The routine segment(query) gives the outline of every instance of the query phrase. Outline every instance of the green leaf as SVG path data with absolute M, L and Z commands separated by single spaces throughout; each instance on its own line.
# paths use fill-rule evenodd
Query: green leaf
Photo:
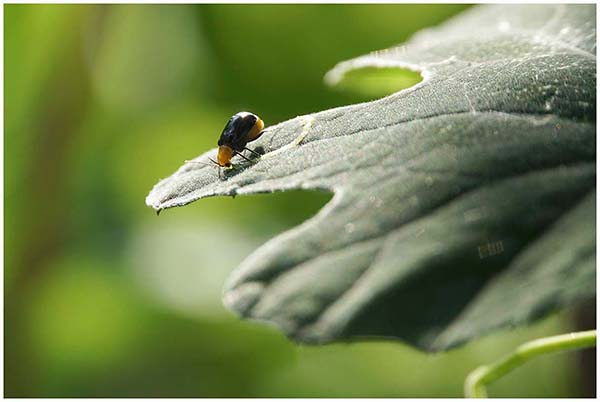
M 252 164 L 236 159 L 237 169 L 218 172 L 216 168 L 190 162 L 156 185 L 145 202 L 157 210 L 184 205 L 203 197 L 307 189 L 331 190 L 336 195 L 314 218 L 263 245 L 244 261 L 231 276 L 224 293 L 225 304 L 242 316 L 271 322 L 297 341 L 315 343 L 361 338 L 398 338 L 426 350 L 448 349 L 498 329 L 527 323 L 555 309 L 595 297 L 595 65 L 595 6 L 584 5 L 477 6 L 436 29 L 417 34 L 406 46 L 382 51 L 339 64 L 326 76 L 329 83 L 341 82 L 347 73 L 357 68 L 396 67 L 420 71 L 424 78 L 418 85 L 373 102 L 338 108 L 296 118 L 271 127 L 253 145 L 265 155 Z M 212 149 L 195 160 L 207 162 L 216 152 Z

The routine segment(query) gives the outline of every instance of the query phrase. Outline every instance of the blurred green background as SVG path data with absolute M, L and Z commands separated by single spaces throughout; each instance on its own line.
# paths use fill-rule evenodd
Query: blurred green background
M 326 397 L 461 396 L 464 376 L 478 365 L 494 360 L 525 340 L 577 328 L 573 313 L 561 313 L 529 328 L 497 334 L 448 353 L 427 355 L 400 343 L 374 342 L 311 347 L 295 345 L 273 328 L 236 318 L 221 306 L 221 288 L 229 272 L 260 244 L 308 218 L 326 203 L 330 194 L 299 192 L 202 200 L 185 208 L 166 211 L 158 218 L 144 203 L 145 196 L 159 178 L 168 176 L 184 161 L 214 146 L 226 120 L 240 109 L 258 113 L 268 125 L 309 112 L 367 100 L 356 95 L 326 88 L 321 78 L 336 62 L 399 43 L 421 28 L 434 25 L 467 8 L 463 5 L 190 5 L 183 6 L 103 5 L 4 5 L 4 199 L 5 395 L 12 397 L 169 397 L 198 396 Z M 579 354 L 565 354 L 540 358 L 494 384 L 489 391 L 492 396 L 578 396 L 586 393 Z

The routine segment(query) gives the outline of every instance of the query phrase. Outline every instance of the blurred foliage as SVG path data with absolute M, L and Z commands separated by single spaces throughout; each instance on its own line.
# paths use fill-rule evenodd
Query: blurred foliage
M 384 96 L 388 94 L 396 88 L 408 88 L 420 82 L 423 79 L 419 73 L 405 69 L 400 69 L 396 67 L 366 67 L 358 69 L 354 69 L 344 74 L 343 80 L 332 87 L 346 91 L 354 91 L 358 93 L 367 94 L 375 98 Z
M 338 61 L 399 43 L 422 27 L 434 25 L 468 6 L 462 5 L 247 5 L 153 6 L 125 5 L 6 5 L 4 14 L 5 46 L 4 190 L 5 394 L 12 397 L 215 396 L 461 396 L 464 376 L 475 366 L 494 359 L 524 340 L 560 332 L 572 327 L 568 314 L 556 317 L 527 330 L 495 336 L 445 355 L 425 355 L 399 343 L 364 343 L 313 348 L 295 346 L 274 329 L 236 319 L 219 304 L 224 277 L 252 250 L 274 235 L 312 216 L 331 196 L 327 194 L 302 192 L 204 200 L 193 208 L 169 211 L 157 218 L 144 204 L 146 192 L 184 161 L 213 146 L 229 115 L 244 109 L 259 113 L 268 125 L 304 113 L 366 100 L 355 95 L 333 91 L 322 84 L 322 75 Z M 494 385 L 490 391 L 496 396 L 577 396 L 579 387 L 573 354 L 543 358 Z M 181 259 L 178 268 L 168 264 L 174 254 Z

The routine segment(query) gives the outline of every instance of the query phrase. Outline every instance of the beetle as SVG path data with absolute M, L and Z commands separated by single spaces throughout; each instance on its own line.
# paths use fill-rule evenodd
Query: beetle
M 249 143 L 253 141 L 262 135 L 264 127 L 264 123 L 262 119 L 253 113 L 247 112 L 239 112 L 230 118 L 222 132 L 217 144 L 218 148 L 217 160 L 213 162 L 222 167 L 232 167 L 231 159 L 236 155 L 240 155 L 243 159 L 250 160 L 241 153 L 245 150 L 249 151 L 259 156 L 261 155 L 245 146 Z

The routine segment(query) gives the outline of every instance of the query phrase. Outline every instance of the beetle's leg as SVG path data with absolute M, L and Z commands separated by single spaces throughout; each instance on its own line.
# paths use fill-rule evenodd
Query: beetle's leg
M 249 151 L 254 154 L 258 156 L 259 157 L 263 155 L 253 150 L 246 147 L 243 148 L 248 151 Z
M 247 161 L 253 163 L 253 161 L 249 159 L 240 152 L 234 151 L 235 154 L 240 156 Z

